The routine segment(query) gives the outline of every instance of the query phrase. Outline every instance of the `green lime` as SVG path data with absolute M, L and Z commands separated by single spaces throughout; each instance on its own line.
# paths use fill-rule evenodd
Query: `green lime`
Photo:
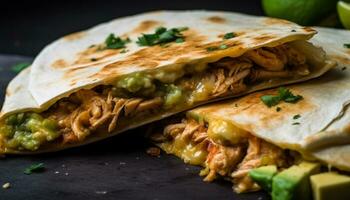
M 337 5 L 338 14 L 341 22 L 342 22 L 343 26 L 347 29 L 350 29 L 350 3 L 342 2 L 344 1 L 339 1 Z
M 336 7 L 337 0 L 262 0 L 262 5 L 266 15 L 273 17 L 285 19 L 295 22 L 302 25 L 310 25 L 314 24 L 331 13 L 333 11 L 335 11 Z

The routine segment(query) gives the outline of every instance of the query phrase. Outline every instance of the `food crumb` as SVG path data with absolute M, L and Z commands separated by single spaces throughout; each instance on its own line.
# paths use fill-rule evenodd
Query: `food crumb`
M 58 171 L 53 172 L 56 174 L 57 174 L 61 173 Z
M 70 174 L 66 172 L 65 175 L 68 176 Z
M 123 162 L 118 163 L 121 165 L 125 165 L 127 163 Z
M 11 187 L 10 183 L 8 182 L 4 184 L 3 184 L 2 188 L 3 186 L 3 189 L 7 189 Z
M 159 157 L 160 155 L 160 149 L 157 147 L 151 147 L 147 149 L 146 153 L 150 155 L 151 156 Z
M 139 160 L 139 157 L 134 158 L 137 160 Z
M 107 191 L 97 191 L 94 193 L 99 194 L 107 194 Z

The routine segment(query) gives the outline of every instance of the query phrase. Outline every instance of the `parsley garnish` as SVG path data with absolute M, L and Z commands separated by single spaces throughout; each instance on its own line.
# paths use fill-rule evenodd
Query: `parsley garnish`
M 265 95 L 260 97 L 263 103 L 269 107 L 275 106 L 276 105 L 281 101 L 283 101 L 289 103 L 295 103 L 302 99 L 303 97 L 299 95 L 295 95 L 288 89 L 284 87 L 280 87 L 279 89 L 278 87 L 278 95 Z
M 43 171 L 45 167 L 44 168 L 44 163 L 36 163 L 38 164 L 34 164 L 25 169 L 24 172 L 25 174 L 29 175 L 34 172 L 38 172 Z
M 291 32 L 296 32 L 296 30 L 292 29 Z
M 225 39 L 230 39 L 236 36 L 235 33 L 231 32 L 227 33 L 222 37 Z
M 24 69 L 30 66 L 31 64 L 32 63 L 24 62 L 23 63 L 19 63 L 12 66 L 11 69 L 12 71 L 18 73 Z
M 131 40 L 128 38 L 127 38 L 124 40 L 119 37 L 114 37 L 116 36 L 112 33 L 106 38 L 105 43 L 105 48 L 108 49 L 116 49 L 125 48 L 125 44 L 130 42 Z
M 300 125 L 300 123 L 299 122 L 296 122 L 292 123 L 292 125 Z
M 224 44 L 219 45 L 221 46 L 214 46 L 208 47 L 206 48 L 208 52 L 219 50 L 223 50 L 228 48 L 228 45 Z
M 221 44 L 219 47 L 219 49 L 224 50 L 222 49 L 227 49 L 229 47 L 225 44 Z
M 184 42 L 184 37 L 181 33 L 181 32 L 189 29 L 186 27 L 174 28 L 168 29 L 164 27 L 158 27 L 153 34 L 142 34 L 142 36 L 138 37 L 138 39 L 137 44 L 141 46 L 153 46 L 159 44 L 163 44 L 175 41 L 176 43 L 180 43 Z
M 345 49 L 346 48 L 350 48 L 350 43 L 345 44 L 343 45 Z
M 212 47 L 208 47 L 206 48 L 208 52 L 214 51 L 219 49 L 219 48 L 215 46 L 210 46 Z
M 300 118 L 302 116 L 299 114 L 295 115 L 293 117 L 294 121 L 295 120 Z

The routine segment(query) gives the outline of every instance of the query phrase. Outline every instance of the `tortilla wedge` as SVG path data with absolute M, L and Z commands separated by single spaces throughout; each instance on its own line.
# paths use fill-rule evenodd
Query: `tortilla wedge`
M 45 47 L 35 59 L 31 67 L 18 75 L 8 86 L 4 105 L 1 112 L 1 128 L 0 153 L 36 153 L 59 150 L 92 142 L 114 135 L 126 130 L 157 120 L 202 104 L 231 97 L 240 96 L 254 91 L 307 80 L 320 76 L 333 67 L 335 63 L 328 59 L 322 49 L 318 48 L 306 41 L 317 32 L 309 27 L 302 27 L 287 21 L 263 17 L 256 17 L 225 12 L 203 11 L 158 11 L 119 19 L 94 27 L 88 30 L 66 36 Z
M 214 180 L 218 175 L 233 181 L 236 193 L 254 191 L 260 188 L 247 176 L 250 170 L 261 166 L 274 165 L 281 170 L 304 159 L 312 161 L 317 161 L 329 166 L 342 170 L 350 172 L 350 112 L 349 108 L 350 102 L 350 51 L 344 44 L 348 42 L 350 37 L 350 31 L 316 27 L 318 34 L 310 41 L 316 45 L 323 47 L 329 56 L 338 62 L 338 66 L 320 78 L 299 84 L 291 85 L 287 88 L 272 89 L 256 92 L 243 97 L 203 106 L 187 111 L 185 115 L 171 119 L 166 119 L 160 124 L 156 125 L 157 129 L 150 132 L 150 138 L 162 149 L 170 154 L 174 154 L 188 163 L 205 167 L 201 172 L 207 182 Z M 302 99 L 293 103 L 281 101 L 276 105 L 268 107 L 260 98 L 267 95 L 278 95 L 278 90 L 289 91 L 289 96 L 301 95 Z

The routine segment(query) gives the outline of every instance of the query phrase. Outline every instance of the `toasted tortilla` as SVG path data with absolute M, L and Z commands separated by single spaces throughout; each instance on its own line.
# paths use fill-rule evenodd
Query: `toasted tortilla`
M 205 99 L 188 107 L 170 109 L 165 113 L 156 114 L 141 120 L 131 120 L 111 133 L 104 132 L 93 134 L 82 142 L 71 144 L 59 144 L 53 143 L 33 152 L 4 149 L 3 152 L 10 153 L 37 153 L 49 151 L 55 151 L 74 146 L 85 144 L 111 136 L 132 128 L 154 121 L 202 104 L 226 98 L 243 95 L 254 91 L 307 80 L 321 76 L 336 64 L 328 59 L 320 48 L 316 48 L 306 41 L 316 33 L 312 28 L 300 26 L 290 22 L 283 20 L 224 12 L 206 11 L 158 11 L 117 19 L 107 23 L 99 25 L 88 30 L 63 37 L 45 47 L 35 59 L 30 68 L 24 71 L 14 78 L 8 86 L 4 105 L 1 112 L 0 118 L 3 119 L 12 114 L 24 112 L 34 112 L 39 113 L 46 110 L 58 101 L 82 89 L 90 89 L 100 85 L 110 85 L 117 79 L 138 72 L 154 72 L 158 70 L 171 71 L 177 71 L 181 69 L 185 69 L 190 65 L 200 65 L 215 62 L 225 57 L 239 57 L 248 51 L 264 47 L 273 47 L 283 44 L 292 42 L 307 56 L 311 66 L 310 74 L 297 78 L 280 79 L 262 82 L 251 87 L 241 93 L 208 100 Z M 188 30 L 183 32 L 185 43 L 172 43 L 166 47 L 160 45 L 150 46 L 138 46 L 135 41 L 143 33 L 152 33 L 159 25 L 167 28 L 188 27 Z M 133 41 L 127 44 L 127 52 L 122 53 L 122 49 L 108 49 L 102 51 L 96 47 L 103 42 L 110 33 L 123 37 L 128 37 Z M 223 44 L 229 47 L 227 48 L 208 52 L 207 47 L 218 46 Z M 228 40 L 223 40 L 223 35 L 231 32 L 235 33 L 235 37 Z
M 220 119 L 232 122 L 235 126 L 282 148 L 295 150 L 303 154 L 306 159 L 317 159 L 329 165 L 344 170 L 350 171 L 350 112 L 349 108 L 350 100 L 350 49 L 346 48 L 344 44 L 349 43 L 350 31 L 316 27 L 318 34 L 310 41 L 317 45 L 322 46 L 331 58 L 337 60 L 338 66 L 319 79 L 287 87 L 295 94 L 302 95 L 304 99 L 299 102 L 294 104 L 282 102 L 274 107 L 268 107 L 261 101 L 260 97 L 264 95 L 277 93 L 277 89 L 267 90 L 251 94 L 241 98 L 204 106 L 192 110 L 188 112 L 189 116 L 194 116 L 203 118 L 207 121 L 214 119 Z M 300 114 L 300 117 L 293 117 Z M 279 112 L 275 109 L 279 107 Z

